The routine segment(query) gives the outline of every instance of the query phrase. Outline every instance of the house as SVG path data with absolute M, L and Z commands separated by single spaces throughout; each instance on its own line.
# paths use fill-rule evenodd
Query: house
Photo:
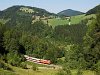
M 69 23 L 67 24 L 71 25 L 71 17 L 69 16 L 65 16 L 65 19 L 69 21 Z
M 69 16 L 65 16 L 65 20 L 66 19 L 68 20 L 72 18 Z

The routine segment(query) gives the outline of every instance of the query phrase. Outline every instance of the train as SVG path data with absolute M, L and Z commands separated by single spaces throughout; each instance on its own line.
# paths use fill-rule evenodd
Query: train
M 33 62 L 39 64 L 49 64 L 47 65 L 51 64 L 51 61 L 49 60 L 42 59 L 31 57 L 27 55 L 24 55 L 25 59 L 30 62 Z

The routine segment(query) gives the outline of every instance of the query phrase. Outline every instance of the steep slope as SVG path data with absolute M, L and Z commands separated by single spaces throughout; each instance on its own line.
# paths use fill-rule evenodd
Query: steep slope
M 59 15 L 62 16 L 60 15 L 65 16 L 74 16 L 83 14 L 83 12 L 78 11 L 70 9 L 69 9 L 62 11 L 57 14 Z
M 86 12 L 86 15 L 97 14 L 95 13 L 100 13 L 100 4 L 95 7 Z

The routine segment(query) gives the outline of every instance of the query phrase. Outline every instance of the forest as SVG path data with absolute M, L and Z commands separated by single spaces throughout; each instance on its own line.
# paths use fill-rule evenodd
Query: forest
M 34 14 L 30 14 L 23 12 L 19 11 L 19 6 L 15 6 L 17 7 L 12 7 L 0 12 L 0 20 L 2 19 L 4 21 L 0 21 L 0 69 L 1 68 L 5 70 L 9 70 L 12 71 L 12 68 L 7 65 L 9 64 L 13 66 L 20 67 L 24 69 L 27 69 L 26 58 L 25 60 L 24 55 L 28 55 L 34 57 L 42 59 L 46 59 L 50 60 L 52 64 L 59 65 L 63 66 L 62 67 L 62 71 L 61 69 L 57 74 L 58 75 L 72 75 L 71 72 L 72 69 L 78 69 L 77 75 L 82 75 L 83 70 L 88 70 L 95 71 L 95 75 L 100 75 L 100 15 L 99 11 L 95 13 L 92 13 L 96 15 L 96 18 L 90 18 L 82 20 L 80 23 L 71 25 L 58 25 L 53 28 L 52 25 L 45 24 L 43 21 L 36 21 L 33 25 L 32 20 L 33 20 L 31 16 Z M 40 13 L 48 15 L 55 14 L 51 13 L 48 12 L 42 9 L 35 8 L 36 11 L 41 11 Z M 91 12 L 95 9 L 91 9 L 93 10 L 88 11 L 86 16 L 91 14 Z M 37 16 L 39 14 L 38 12 Z M 61 59 L 64 58 L 64 60 Z M 15 11 L 17 12 L 12 12 Z

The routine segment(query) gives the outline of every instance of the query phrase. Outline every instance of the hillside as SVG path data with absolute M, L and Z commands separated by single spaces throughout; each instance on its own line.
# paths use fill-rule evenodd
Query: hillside
M 68 10 L 64 10 L 58 13 L 59 16 L 62 16 L 60 15 L 65 16 L 71 16 L 82 15 L 84 13 L 82 12 L 70 9 L 66 9 Z
M 0 11 L 0 22 L 4 23 L 5 25 L 5 23 L 8 25 L 10 25 L 10 27 L 14 26 L 20 23 L 23 25 L 21 26 L 25 25 L 23 26 L 27 25 L 30 26 L 31 24 L 32 23 L 36 20 L 33 21 L 32 15 L 33 17 L 34 13 L 36 16 L 40 16 L 43 17 L 43 15 L 50 17 L 53 17 L 49 19 L 48 20 L 48 24 L 53 27 L 57 26 L 58 25 L 67 25 L 68 23 L 69 22 L 65 19 L 63 19 L 61 18 L 60 20 L 54 17 L 58 15 L 57 14 L 51 13 L 43 9 L 34 7 L 26 6 L 13 6 L 11 7 L 10 7 L 2 11 Z M 71 20 L 71 24 L 77 24 L 83 19 L 81 18 L 85 15 L 81 15 L 77 16 L 72 16 Z M 46 23 L 46 20 L 43 21 Z M 29 28 L 31 27 L 26 27 Z M 9 22 L 7 23 L 5 22 Z
M 95 7 L 86 12 L 86 15 L 97 14 L 95 13 L 100 13 L 100 4 Z
M 49 25 L 51 25 L 54 29 L 55 26 L 62 25 L 68 25 L 69 21 L 65 19 L 60 18 L 62 19 L 57 19 L 53 18 L 55 19 L 49 19 Z M 84 13 L 83 15 L 72 16 L 71 19 L 71 25 L 80 23 L 83 19 L 85 17 Z
M 24 26 L 24 29 L 26 25 L 26 29 L 24 30 L 29 30 L 30 27 L 31 29 L 31 25 L 33 18 L 34 15 L 37 16 L 43 17 L 43 15 L 48 16 L 55 15 L 57 14 L 51 13 L 49 12 L 44 9 L 38 8 L 37 7 L 23 6 L 15 5 L 17 6 L 13 6 L 6 9 L 2 11 L 0 11 L 0 22 L 7 25 L 8 27 L 17 26 L 15 25 L 21 24 L 22 29 Z
M 19 15 L 24 16 L 22 15 L 27 16 L 31 16 L 35 14 L 36 15 L 42 16 L 45 15 L 45 16 L 56 15 L 54 14 L 49 12 L 43 9 L 34 7 L 26 6 L 20 6 L 16 5 L 18 6 L 13 6 L 6 9 L 1 12 L 0 13 L 0 18 L 5 18 L 3 19 L 11 18 L 17 15 Z
M 62 17 L 66 15 L 61 16 L 56 16 L 56 14 L 51 13 L 43 9 L 38 8 L 34 7 L 24 6 L 12 6 L 14 7 L 7 8 L 7 9 L 0 12 L 0 75 L 4 74 L 6 75 L 10 74 L 11 75 L 34 75 L 60 75 L 58 74 L 65 75 L 76 75 L 79 73 L 83 73 L 83 75 L 91 75 L 95 73 L 96 73 L 100 74 L 100 61 L 99 63 L 100 58 L 98 57 L 100 54 L 100 27 L 100 14 L 96 15 L 94 14 L 90 15 L 86 15 L 81 12 L 69 9 L 68 10 L 69 13 L 65 16 L 71 16 L 71 18 L 69 17 Z M 91 70 L 93 71 L 86 72 L 84 71 Z M 52 15 L 53 17 L 48 19 L 48 17 L 51 17 Z M 61 70 L 57 70 L 59 69 L 61 65 Z M 47 23 L 42 22 L 45 20 Z M 67 23 L 71 22 L 71 25 Z M 46 63 L 48 59 L 49 63 Z M 26 61 L 30 61 L 33 63 L 28 62 Z M 27 57 L 25 59 L 25 56 L 29 56 Z M 58 68 L 56 67 L 54 66 L 58 66 Z M 42 61 L 46 60 L 45 61 L 45 62 Z

